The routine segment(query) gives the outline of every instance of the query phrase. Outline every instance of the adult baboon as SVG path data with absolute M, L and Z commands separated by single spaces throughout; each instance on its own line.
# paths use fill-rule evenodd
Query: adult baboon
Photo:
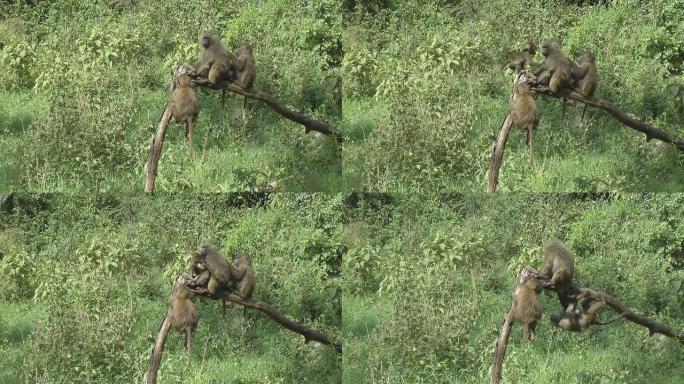
M 199 42 L 202 49 L 198 61 L 195 65 L 196 71 L 200 74 L 207 77 L 210 82 L 217 88 L 224 88 L 230 82 L 236 79 L 236 73 L 234 68 L 236 59 L 234 55 L 226 51 L 220 40 L 215 32 L 205 32 L 200 35 Z
M 537 291 L 542 286 L 543 282 L 535 277 L 528 276 L 523 282 L 519 282 L 514 292 L 512 299 L 512 320 L 519 322 L 524 326 L 524 337 L 531 341 L 536 338 L 535 330 L 536 326 L 542 315 L 542 305 L 539 299 Z
M 239 83 L 239 85 L 245 89 L 251 89 L 255 80 L 256 72 L 255 60 L 253 55 L 252 46 L 248 43 L 244 43 L 235 49 L 234 53 L 237 57 L 235 66 L 237 79 Z M 242 111 L 243 119 L 246 119 L 246 114 L 245 110 L 246 108 L 247 98 L 245 95 L 243 102 Z
M 547 286 L 553 286 L 564 309 L 567 309 L 569 304 L 574 301 L 569 296 L 573 286 L 574 260 L 572 252 L 559 240 L 554 239 L 547 242 L 544 246 L 544 261 L 543 266 L 539 273 L 539 276 L 549 281 Z
M 186 128 L 186 132 L 185 136 L 188 141 L 189 149 L 189 155 L 192 160 L 193 156 L 193 147 L 192 142 L 193 124 L 197 119 L 199 111 L 198 101 L 190 79 L 186 74 L 180 74 L 176 79 L 176 87 L 169 99 L 168 105 L 171 110 L 173 120 L 180 123 L 185 123 Z
M 525 134 L 528 151 L 528 160 L 532 162 L 532 148 L 534 131 L 539 124 L 540 114 L 530 88 L 524 81 L 518 82 L 516 78 L 516 84 L 514 88 L 513 96 L 510 101 L 509 106 L 509 112 L 513 124 L 521 128 Z
M 554 93 L 561 91 L 573 90 L 575 83 L 576 74 L 578 70 L 576 65 L 566 55 L 558 44 L 554 42 L 547 41 L 542 44 L 541 52 L 544 57 L 539 70 L 535 75 L 537 78 L 537 83 L 543 85 L 548 85 L 549 89 Z M 564 96 L 561 101 L 561 120 L 565 112 L 566 99 Z
M 188 287 L 184 285 L 179 285 L 169 298 L 170 309 L 168 315 L 170 319 L 171 326 L 184 336 L 188 357 L 187 359 L 188 367 L 191 367 L 192 333 L 196 328 L 198 323 L 198 316 L 194 305 L 191 300 L 192 294 Z
M 577 67 L 577 83 L 575 91 L 588 98 L 592 97 L 597 86 L 598 79 L 597 68 L 595 62 L 595 55 L 589 51 L 583 51 L 578 57 L 576 61 Z M 582 115 L 582 122 L 584 117 L 587 106 L 585 103 Z
M 191 269 L 196 276 L 194 281 L 195 285 L 202 286 L 206 285 L 208 292 L 212 295 L 219 291 L 229 287 L 231 283 L 231 268 L 215 245 L 202 245 L 199 250 L 192 253 Z
M 541 52 L 544 57 L 539 70 L 536 74 L 538 84 L 544 85 L 548 85 L 549 89 L 554 93 L 564 89 L 569 90 L 574 88 L 575 82 L 575 75 L 577 71 L 576 65 L 570 60 L 557 43 L 546 41 L 541 48 Z

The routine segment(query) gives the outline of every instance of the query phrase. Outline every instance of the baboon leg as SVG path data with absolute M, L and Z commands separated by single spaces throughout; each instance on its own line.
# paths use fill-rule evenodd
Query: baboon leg
M 564 115 L 565 115 L 567 99 L 564 97 L 562 97 L 560 103 L 560 118 L 561 120 L 564 119 Z
M 188 141 L 189 150 L 189 154 L 191 161 L 194 157 L 193 150 L 192 136 L 193 132 L 192 120 L 188 120 L 186 124 L 186 137 Z
M 525 132 L 526 136 L 526 141 L 528 149 L 528 160 L 531 164 L 532 160 L 532 156 L 533 141 L 534 131 L 532 128 L 528 128 Z

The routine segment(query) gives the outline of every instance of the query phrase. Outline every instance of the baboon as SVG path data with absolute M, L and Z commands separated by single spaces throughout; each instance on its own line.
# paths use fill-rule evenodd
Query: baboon
M 170 309 L 169 314 L 171 326 L 184 336 L 188 356 L 187 361 L 188 367 L 191 367 L 192 333 L 196 328 L 198 323 L 198 316 L 194 305 L 191 300 L 192 294 L 188 287 L 184 285 L 179 285 L 169 298 Z
M 539 273 L 539 276 L 549 281 L 547 285 L 555 287 L 559 300 L 565 310 L 573 300 L 568 296 L 573 289 L 574 258 L 571 251 L 559 240 L 550 240 L 544 246 L 544 261 L 543 266 Z
M 194 275 L 196 275 L 194 283 L 200 286 L 207 285 L 207 291 L 212 295 L 219 291 L 229 287 L 231 283 L 231 268 L 215 245 L 202 245 L 199 250 L 192 253 L 191 269 Z
M 235 49 L 234 53 L 237 57 L 235 66 L 237 79 L 241 87 L 245 89 L 251 89 L 255 80 L 256 72 L 255 60 L 253 55 L 252 46 L 248 43 L 244 43 Z M 245 113 L 247 98 L 245 95 L 243 102 L 242 111 L 243 119 L 246 119 Z
M 531 64 L 531 60 L 536 53 L 537 48 L 535 44 L 531 42 L 525 43 L 520 51 L 512 53 L 509 58 L 504 68 L 508 68 L 513 70 L 517 74 L 521 72 L 525 67 L 527 63 L 527 65 Z
M 598 320 L 598 313 L 606 304 L 605 298 L 602 294 L 597 297 L 583 297 L 577 301 L 579 302 L 570 304 L 565 311 L 559 311 L 552 314 L 551 320 L 554 325 L 566 331 L 579 332 L 589 329 L 593 325 L 606 325 L 611 323 L 623 316 L 623 313 L 606 322 L 602 322 Z
M 186 132 L 185 136 L 188 141 L 189 149 L 189 155 L 192 160 L 193 156 L 193 147 L 192 142 L 193 124 L 196 120 L 199 112 L 199 107 L 197 98 L 190 79 L 186 74 L 180 74 L 176 79 L 176 87 L 169 99 L 168 105 L 171 110 L 173 120 L 180 123 L 185 123 L 186 128 Z
M 538 84 L 547 85 L 552 92 L 556 93 L 560 90 L 567 89 L 573 89 L 575 84 L 575 75 L 577 72 L 576 66 L 565 54 L 557 43 L 546 41 L 541 48 L 541 52 L 544 57 L 539 70 L 536 74 Z
M 204 32 L 199 39 L 199 43 L 202 48 L 198 61 L 195 65 L 196 71 L 200 74 L 207 77 L 210 82 L 216 87 L 223 88 L 230 82 L 236 79 L 235 64 L 236 59 L 234 55 L 226 51 L 220 40 L 215 32 Z
M 255 272 L 252 266 L 252 257 L 245 253 L 241 253 L 234 263 L 234 267 L 231 271 L 231 278 L 235 283 L 235 293 L 243 299 L 250 299 L 256 286 Z
M 583 51 L 578 57 L 576 61 L 577 67 L 577 71 L 576 75 L 577 83 L 575 91 L 586 97 L 592 97 L 596 89 L 598 80 L 597 69 L 595 62 L 595 55 L 589 51 Z M 583 120 L 587 106 L 585 104 L 583 111 L 581 120 Z
M 250 299 L 255 289 L 256 283 L 255 273 L 252 264 L 252 257 L 243 251 L 234 262 L 231 268 L 231 288 L 235 294 L 246 300 Z M 233 305 L 237 309 L 244 306 L 238 304 Z M 223 308 L 225 312 L 225 299 L 223 302 Z M 246 313 L 246 308 L 244 308 L 244 312 Z
M 509 106 L 509 112 L 512 120 L 512 124 L 514 124 L 522 129 L 525 135 L 528 149 L 528 160 L 532 162 L 532 148 L 534 131 L 539 124 L 540 114 L 530 88 L 525 82 L 519 82 L 515 83 L 513 95 L 510 101 Z
M 535 277 L 529 277 L 517 285 L 513 295 L 511 311 L 512 311 L 512 320 L 522 323 L 524 330 L 524 337 L 532 342 L 536 337 L 535 331 L 537 323 L 541 318 L 542 314 L 542 305 L 539 299 L 537 290 L 542 286 L 543 282 Z
M 578 70 L 576 64 L 569 59 L 558 44 L 554 42 L 547 41 L 542 44 L 541 52 L 544 57 L 539 70 L 535 75 L 537 78 L 537 83 L 543 85 L 548 85 L 549 89 L 554 93 L 564 90 L 571 90 L 574 88 L 576 75 Z M 564 117 L 566 100 L 564 96 L 561 101 L 561 119 Z

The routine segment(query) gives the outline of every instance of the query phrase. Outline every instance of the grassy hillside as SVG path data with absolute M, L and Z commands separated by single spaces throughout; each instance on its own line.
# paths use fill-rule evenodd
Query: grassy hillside
M 542 267 L 542 241 L 553 237 L 563 240 L 575 254 L 575 278 L 584 286 L 604 291 L 633 309 L 680 331 L 684 328 L 684 195 L 653 194 L 600 196 L 540 194 L 472 195 L 432 196 L 366 195 L 347 200 L 348 212 L 343 239 L 349 248 L 343 260 L 343 331 L 345 343 L 343 383 L 488 383 L 494 345 L 510 303 L 518 271 L 522 266 Z M 535 342 L 526 342 L 520 324 L 513 325 L 503 369 L 503 383 L 679 383 L 684 380 L 683 345 L 661 335 L 649 337 L 647 329 L 625 320 L 580 333 L 560 332 L 550 324 L 550 314 L 562 308 L 554 294 L 541 294 L 544 311 Z M 604 309 L 599 318 L 606 320 L 614 317 L 614 312 Z
M 340 340 L 341 311 L 340 266 L 341 215 L 339 195 L 320 195 L 279 194 L 268 197 L 260 195 L 199 195 L 120 198 L 114 195 L 91 197 L 56 195 L 14 195 L 12 213 L 0 212 L 0 362 L 0 383 L 32 382 L 119 383 L 142 382 L 159 325 L 164 317 L 173 279 L 186 268 L 190 253 L 203 241 L 215 242 L 230 261 L 242 250 L 252 254 L 258 283 L 253 298 L 265 301 L 290 318 Z M 168 336 L 159 372 L 158 383 L 338 383 L 341 377 L 341 357 L 332 350 L 313 342 L 304 345 L 303 336 L 286 330 L 258 311 L 227 310 L 222 317 L 220 301 L 195 299 L 200 322 L 194 336 L 192 370 L 186 369 L 186 353 L 181 339 L 175 330 Z
M 173 69 L 180 63 L 195 63 L 199 54 L 198 34 L 206 29 L 218 30 L 228 50 L 245 40 L 252 43 L 257 64 L 256 88 L 272 94 L 291 108 L 336 126 L 341 116 L 335 98 L 335 84 L 339 74 L 341 14 L 338 1 L 163 1 L 66 1 L 2 3 L 0 9 L 0 135 L 0 190 L 61 191 L 84 190 L 100 192 L 142 191 L 149 144 L 166 102 Z M 328 191 L 341 189 L 341 151 L 332 139 L 304 133 L 303 127 L 285 119 L 257 100 L 248 102 L 249 117 L 244 121 L 241 113 L 242 97 L 229 96 L 224 113 L 220 113 L 219 92 L 200 89 L 198 93 L 201 111 L 194 134 L 195 161 L 189 161 L 183 126 L 175 124 L 169 128 L 160 162 L 157 190 L 164 191 L 239 191 L 274 182 L 284 191 Z
M 349 139 L 345 147 L 343 169 L 349 185 L 356 190 L 407 192 L 419 190 L 485 191 L 491 150 L 506 112 L 513 74 L 502 69 L 508 54 L 530 39 L 539 45 L 545 39 L 556 39 L 573 60 L 584 48 L 595 52 L 600 80 L 596 96 L 609 100 L 637 118 L 684 138 L 684 1 L 676 0 L 591 2 L 561 1 L 462 1 L 378 0 L 362 2 L 345 0 L 343 43 L 344 49 L 343 72 L 345 81 L 344 126 Z M 621 125 L 603 111 L 589 108 L 583 124 L 580 120 L 582 107 L 569 104 L 565 119 L 560 118 L 558 101 L 550 97 L 536 96 L 542 118 L 535 137 L 534 162 L 529 165 L 523 136 L 519 128 L 512 129 L 500 174 L 500 191 L 578 191 L 611 190 L 646 191 L 684 191 L 684 156 L 673 147 L 655 140 L 646 142 L 643 134 Z M 611 3 L 607 5 L 591 5 L 587 3 Z M 542 61 L 539 52 L 534 62 Z

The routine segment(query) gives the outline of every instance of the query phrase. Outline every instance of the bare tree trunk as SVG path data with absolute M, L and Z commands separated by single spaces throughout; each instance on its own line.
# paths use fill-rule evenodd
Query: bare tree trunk
M 512 307 L 506 314 L 504 323 L 502 327 L 501 333 L 496 345 L 493 360 L 493 364 L 491 368 L 491 384 L 499 384 L 502 376 L 502 367 L 506 352 L 510 332 L 513 323 L 512 318 Z
M 151 193 L 154 189 L 154 185 L 157 173 L 158 162 L 160 157 L 165 137 L 166 130 L 169 124 L 171 117 L 171 108 L 166 107 L 159 122 L 157 129 L 156 134 L 151 143 L 150 148 L 147 166 L 147 176 L 145 186 L 145 193 Z
M 499 170 L 501 165 L 507 139 L 509 135 L 512 124 L 512 120 L 509 113 L 506 117 L 503 123 L 494 148 L 490 162 L 490 166 L 488 178 L 487 192 L 495 192 L 497 187 Z
M 167 314 L 160 327 L 150 359 L 148 367 L 146 383 L 149 384 L 156 384 L 157 375 L 166 339 L 170 330 L 171 322 L 167 311 Z

